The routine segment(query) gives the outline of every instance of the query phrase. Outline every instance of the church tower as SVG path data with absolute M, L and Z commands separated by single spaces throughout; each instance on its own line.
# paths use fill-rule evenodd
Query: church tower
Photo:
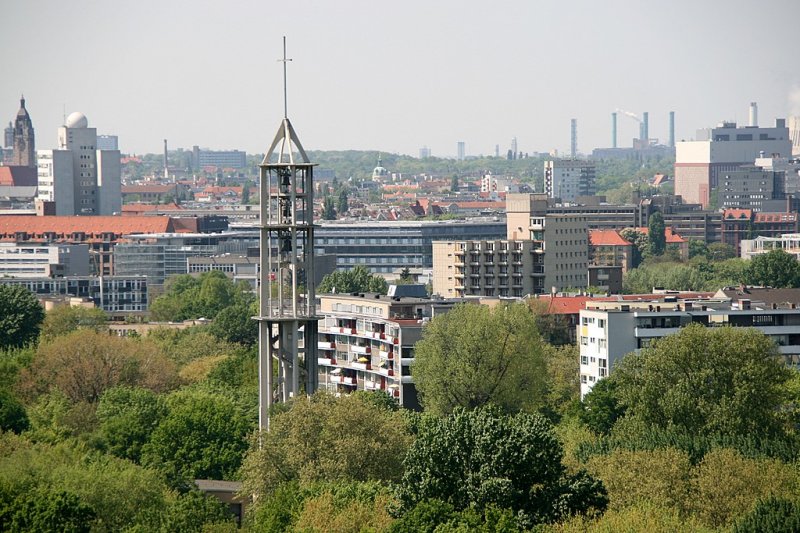
M 17 114 L 14 126 L 13 139 L 13 154 L 12 165 L 17 166 L 36 167 L 34 131 L 30 117 L 25 107 L 25 100 L 23 95 L 20 101 L 20 109 Z

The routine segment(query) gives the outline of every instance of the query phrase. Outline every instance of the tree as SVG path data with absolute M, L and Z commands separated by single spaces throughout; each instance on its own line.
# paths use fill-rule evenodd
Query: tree
M 434 318 L 423 331 L 423 338 L 415 345 L 415 360 L 412 371 L 421 402 L 426 410 L 440 414 L 450 413 L 457 407 L 472 409 L 491 403 L 508 412 L 533 411 L 544 403 L 546 370 L 542 353 L 543 342 L 536 331 L 534 316 L 525 304 L 500 305 L 492 309 L 482 305 L 459 304 L 446 314 Z
M 582 472 L 569 477 L 562 463 L 562 449 L 549 424 L 541 415 L 518 414 L 513 416 L 505 415 L 496 408 L 482 408 L 472 411 L 460 409 L 444 418 L 429 417 L 423 421 L 405 459 L 405 471 L 397 493 L 403 510 L 408 511 L 426 500 L 439 500 L 459 511 L 471 507 L 480 511 L 493 506 L 500 509 L 510 509 L 521 518 L 526 527 L 594 509 L 603 510 L 608 502 L 602 485 Z
M 244 302 L 227 307 L 219 312 L 210 326 L 210 332 L 217 338 L 227 342 L 241 344 L 247 346 L 254 346 L 258 341 L 258 322 L 252 318 L 258 314 L 253 304 L 244 303 Z
M 749 328 L 707 328 L 700 325 L 691 325 L 681 329 L 678 333 L 658 340 L 639 354 L 629 354 L 613 369 L 620 403 L 627 410 L 624 418 L 632 417 L 646 426 L 663 429 L 673 429 L 690 434 L 748 435 L 755 434 L 766 437 L 783 435 L 788 415 L 785 388 L 793 373 L 781 364 L 779 351 L 773 341 L 757 330 Z
M 323 393 L 318 393 L 309 399 L 299 398 L 293 401 L 287 410 L 273 414 L 270 420 L 270 431 L 260 433 L 261 444 L 253 443 L 242 470 L 246 492 L 262 496 L 267 495 L 283 483 L 297 481 L 304 485 L 320 481 L 334 482 L 353 481 L 397 481 L 403 473 L 402 462 L 411 439 L 402 413 L 379 405 L 365 395 L 346 395 L 339 398 Z
M 0 349 L 15 348 L 22 347 L 37 340 L 44 317 L 44 311 L 33 293 L 21 285 L 10 285 L 0 284 Z
M 246 180 L 243 185 L 242 190 L 241 202 L 245 205 L 250 203 L 250 190 L 253 186 L 253 184 L 250 180 Z
M 322 214 L 322 218 L 325 220 L 337 220 L 336 212 L 332 198 L 329 196 L 325 196 L 323 201 Z
M 774 249 L 764 254 L 759 254 L 752 258 L 746 272 L 747 284 L 751 285 L 768 286 L 777 288 L 794 287 L 800 286 L 800 264 L 794 256 L 781 249 Z
M 710 260 L 715 261 L 723 261 L 737 257 L 735 248 L 731 245 L 723 243 L 713 243 L 708 245 L 708 255 Z
M 139 386 L 163 393 L 178 384 L 176 366 L 168 360 L 153 343 L 143 340 L 122 338 L 89 330 L 78 330 L 49 343 L 41 344 L 31 365 L 20 373 L 18 388 L 24 397 L 32 399 L 53 389 L 61 390 L 73 403 L 81 402 L 96 403 L 104 392 L 114 386 L 123 385 Z
M 329 293 L 374 292 L 385 295 L 388 291 L 388 284 L 385 279 L 377 275 L 370 273 L 368 269 L 361 265 L 357 265 L 353 269 L 345 271 L 336 271 L 323 277 L 317 288 L 317 292 L 322 293 Z
M 104 311 L 98 308 L 74 307 L 65 305 L 56 307 L 46 313 L 42 327 L 41 335 L 43 340 L 49 341 L 78 329 L 89 329 L 100 332 L 106 330 L 107 317 Z
M 10 431 L 16 433 L 20 433 L 29 428 L 29 421 L 25 409 L 12 393 L 4 388 L 0 388 L 0 431 Z
M 106 391 L 101 398 L 97 408 L 96 414 L 100 422 L 100 430 L 109 451 L 116 456 L 136 462 L 140 461 L 143 446 L 148 442 L 152 433 L 159 423 L 167 414 L 166 406 L 161 398 L 152 392 L 146 389 L 127 387 L 115 387 Z
M 251 297 L 246 293 L 243 287 L 235 284 L 221 271 L 203 272 L 197 279 L 189 274 L 170 277 L 165 284 L 165 293 L 155 299 L 150 308 L 151 319 L 161 321 L 180 321 L 188 319 L 205 318 L 214 318 L 222 309 L 243 301 L 250 301 Z
M 690 239 L 688 243 L 688 251 L 689 259 L 696 257 L 709 258 L 709 250 L 708 246 L 705 241 L 698 239 Z
M 336 207 L 336 212 L 343 215 L 349 210 L 348 197 L 348 192 L 346 188 L 343 188 L 339 193 L 337 202 Z
M 404 283 L 413 283 L 414 280 L 409 268 L 408 267 L 404 267 L 401 271 L 400 280 Z
M 450 188 L 451 192 L 457 192 L 459 188 L 459 180 L 458 175 L 453 175 L 451 179 L 451 183 Z
M 634 269 L 639 266 L 641 262 L 649 253 L 649 236 L 632 228 L 628 228 L 619 232 L 620 236 L 632 244 L 632 265 Z
M 53 531 L 59 531 L 67 533 L 82 533 L 91 531 L 91 524 L 96 514 L 94 510 L 83 502 L 75 495 L 64 491 L 48 490 L 43 488 L 28 494 L 21 494 L 7 507 L 1 511 L 0 525 L 4 531 L 23 531 L 31 533 L 49 533 Z
M 749 533 L 753 532 L 774 533 L 794 533 L 800 530 L 800 506 L 790 500 L 782 499 L 775 496 L 771 496 L 763 500 L 760 500 L 751 512 L 735 523 L 732 533 Z
M 252 429 L 240 409 L 226 396 L 198 390 L 184 390 L 173 394 L 167 399 L 168 413 L 153 431 L 149 442 L 144 447 L 142 453 L 142 463 L 162 471 L 173 486 L 179 486 L 189 480 L 197 479 L 232 479 L 241 464 L 247 445 L 247 435 Z
M 652 255 L 659 256 L 663 254 L 666 248 L 665 226 L 662 214 L 658 211 L 657 211 L 651 215 L 648 222 L 648 234 L 650 245 L 650 251 Z
M 624 407 L 619 404 L 617 385 L 613 375 L 596 383 L 588 394 L 584 397 L 579 417 L 584 424 L 596 434 L 608 434 L 618 419 L 626 413 Z

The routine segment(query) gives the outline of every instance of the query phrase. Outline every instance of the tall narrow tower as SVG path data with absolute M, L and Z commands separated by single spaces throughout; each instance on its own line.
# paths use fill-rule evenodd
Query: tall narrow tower
M 301 393 L 313 394 L 318 386 L 317 356 L 318 320 L 316 314 L 314 281 L 313 168 L 286 114 L 260 166 L 260 222 L 259 325 L 259 428 L 269 429 L 269 411 L 274 402 L 285 402 Z M 278 367 L 276 382 L 272 369 L 276 363 Z M 284 40 L 284 78 L 286 61 Z
M 571 121 L 571 142 L 570 155 L 572 159 L 576 158 L 577 154 L 577 119 L 572 118 Z
M 12 165 L 19 166 L 34 167 L 36 166 L 34 129 L 30 117 L 26 108 L 24 96 L 20 98 L 20 108 L 17 114 L 14 126 L 13 137 L 13 154 Z
M 674 149 L 675 145 L 675 112 L 670 110 L 669 115 L 669 137 L 668 146 Z
M 612 148 L 617 148 L 617 114 L 616 112 L 612 112 L 611 117 L 612 115 Z

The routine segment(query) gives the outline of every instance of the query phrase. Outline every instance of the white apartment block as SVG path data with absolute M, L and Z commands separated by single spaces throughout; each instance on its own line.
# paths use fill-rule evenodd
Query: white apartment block
M 53 150 L 38 150 L 38 201 L 55 202 L 55 215 L 113 215 L 121 212 L 121 175 L 120 152 L 116 150 L 97 150 L 97 137 L 96 128 L 89 128 L 87 119 L 82 113 L 76 112 L 67 117 L 66 124 L 58 129 L 58 148 Z
M 595 179 L 596 171 L 594 162 L 582 160 L 568 159 L 544 161 L 544 185 L 547 196 L 551 198 L 559 198 L 562 202 L 569 203 L 574 202 L 578 196 L 590 196 L 595 194 Z
M 682 299 L 676 296 L 659 298 L 618 301 L 591 301 L 586 304 L 587 309 L 580 311 L 580 320 L 577 330 L 580 358 L 580 377 L 581 397 L 585 396 L 599 380 L 607 377 L 622 358 L 647 346 L 654 340 L 678 332 L 681 327 L 697 322 L 707 327 L 731 326 L 736 327 L 755 327 L 773 339 L 777 344 L 786 364 L 796 366 L 800 363 L 800 310 L 793 301 L 800 300 L 800 291 L 796 289 L 738 289 L 728 288 L 719 291 L 711 298 Z
M 743 259 L 751 259 L 756 256 L 767 253 L 775 249 L 780 249 L 792 255 L 798 260 L 800 260 L 800 234 L 784 234 L 777 237 L 770 237 L 760 236 L 755 239 L 749 240 L 742 240 L 740 244 L 740 257 Z

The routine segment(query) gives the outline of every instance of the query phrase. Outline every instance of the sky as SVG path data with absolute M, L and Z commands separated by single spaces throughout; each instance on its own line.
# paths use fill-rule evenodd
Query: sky
M 436 156 L 455 157 L 457 142 L 465 142 L 467 156 L 505 153 L 516 136 L 520 152 L 569 151 L 571 118 L 577 119 L 579 152 L 611 146 L 611 111 L 649 112 L 650 136 L 667 143 L 669 111 L 676 111 L 676 140 L 691 139 L 698 128 L 710 127 L 723 120 L 747 121 L 749 102 L 758 101 L 760 125 L 773 125 L 775 118 L 800 113 L 800 74 L 796 25 L 800 12 L 798 0 L 677 0 L 663 1 L 531 0 L 503 1 L 452 0 L 204 1 L 6 0 L 0 12 L 0 47 L 4 52 L 0 75 L 0 122 L 14 119 L 23 92 L 36 132 L 37 149 L 53 148 L 65 112 L 82 111 L 99 134 L 118 134 L 122 153 L 159 153 L 166 138 L 171 149 L 199 146 L 217 150 L 234 149 L 263 154 L 283 118 L 282 36 L 287 39 L 288 114 L 306 150 L 373 150 L 417 156 L 424 145 Z M 629 146 L 639 130 L 635 119 L 618 117 L 619 146 Z

